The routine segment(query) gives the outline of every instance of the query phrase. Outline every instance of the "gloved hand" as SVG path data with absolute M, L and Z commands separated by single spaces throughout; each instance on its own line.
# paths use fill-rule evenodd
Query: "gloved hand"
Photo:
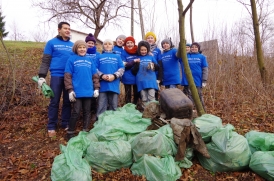
M 97 98 L 99 95 L 99 90 L 94 90 L 94 92 L 93 97 Z
M 154 70 L 154 63 L 150 62 L 149 61 L 147 68 L 149 70 Z
M 203 88 L 206 87 L 207 83 L 205 82 L 203 82 L 202 85 Z
M 160 80 L 156 80 L 158 85 L 159 83 L 160 85 Z
M 69 93 L 69 98 L 70 102 L 75 102 L 76 100 L 76 95 L 74 91 L 73 91 Z
M 123 65 L 126 66 L 127 62 L 124 62 L 123 60 Z
M 44 82 L 45 84 L 46 82 L 45 78 L 40 77 L 38 80 L 38 87 L 40 90 Z

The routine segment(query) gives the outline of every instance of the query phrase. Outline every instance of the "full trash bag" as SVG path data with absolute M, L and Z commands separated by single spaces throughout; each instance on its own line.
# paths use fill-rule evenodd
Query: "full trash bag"
M 112 141 L 91 142 L 88 148 L 87 149 L 84 159 L 87 160 L 91 167 L 98 172 L 103 173 L 109 172 L 110 171 L 114 171 L 118 169 L 125 168 L 129 167 L 132 163 L 132 155 L 131 146 L 127 141 L 121 140 L 116 140 Z
M 246 132 L 245 136 L 247 140 L 250 147 L 252 153 L 254 153 L 256 151 L 274 151 L 274 134 L 272 133 L 261 132 L 255 131 L 251 131 L 247 133 Z
M 203 167 L 211 171 L 215 172 L 238 171 L 247 168 L 250 160 L 251 154 L 248 143 L 245 137 L 233 131 L 234 127 L 230 124 L 228 124 L 223 128 L 222 128 L 212 136 L 212 141 L 206 145 L 211 158 L 207 159 L 198 153 L 197 155 L 200 162 Z
M 92 181 L 91 172 L 90 166 L 89 165 L 86 160 L 82 159 L 82 154 L 84 153 L 78 150 L 72 150 L 68 148 L 63 145 L 60 146 L 60 147 L 62 154 L 59 155 L 54 158 L 54 161 L 52 165 L 51 174 L 51 180 L 54 181 L 78 181 L 80 177 L 82 181 Z
M 98 121 L 94 124 L 94 128 L 89 131 L 95 134 L 99 141 L 125 140 L 126 142 L 128 139 L 127 134 L 136 134 L 141 132 L 145 130 L 151 124 L 151 120 L 146 118 L 142 118 L 142 113 L 135 109 L 135 105 L 130 103 L 129 103 L 118 109 L 115 111 L 106 111 L 100 115 Z
M 154 156 L 160 156 L 162 157 L 168 155 L 175 155 L 177 152 L 177 147 L 173 139 L 173 133 L 171 128 L 170 125 L 165 125 L 157 130 L 153 130 L 145 131 L 137 135 L 131 143 L 132 150 L 133 154 L 133 158 L 135 161 L 142 157 L 145 154 L 150 154 Z
M 197 128 L 198 132 L 200 133 L 204 142 L 206 143 L 210 142 L 212 135 L 218 131 L 221 127 L 223 127 L 221 118 L 218 117 L 210 114 L 203 114 L 203 115 L 194 119 L 193 122 Z
M 254 172 L 258 174 L 264 178 L 269 181 L 274 181 L 274 151 L 257 151 L 251 156 L 251 160 L 250 161 L 249 166 Z
M 42 86 L 41 90 L 42 90 L 43 95 L 47 98 L 54 97 L 54 94 L 51 88 L 50 89 L 50 85 L 49 87 L 46 83 L 43 83 Z M 32 80 L 36 82 L 37 84 L 39 77 L 38 76 L 34 76 L 33 78 L 32 76 Z
M 146 155 L 148 154 L 144 154 L 141 158 L 134 163 L 133 164 L 131 168 L 132 174 L 137 175 L 144 175 L 148 181 L 175 181 L 180 178 L 182 174 L 180 168 L 175 162 L 173 157 L 169 155 L 166 156 L 162 158 L 151 156 Z

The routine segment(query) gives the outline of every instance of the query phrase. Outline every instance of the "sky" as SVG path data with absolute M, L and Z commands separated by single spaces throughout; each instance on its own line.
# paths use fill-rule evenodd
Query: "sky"
M 57 25 L 54 23 L 46 25 L 42 23 L 47 17 L 39 17 L 39 9 L 31 7 L 31 0 L 0 0 L 0 4 L 2 8 L 2 13 L 5 17 L 4 21 L 6 22 L 6 30 L 10 32 L 10 36 L 4 39 L 8 40 L 12 39 L 12 33 L 16 31 L 21 33 L 24 40 L 33 41 L 33 36 L 39 32 L 43 34 L 45 39 L 49 39 L 57 34 Z M 222 26 L 225 24 L 232 27 L 234 22 L 247 15 L 246 10 L 235 0 L 195 0 L 193 6 L 193 20 L 195 32 L 198 41 L 202 41 L 206 29 L 213 26 Z M 161 37 L 175 30 L 168 30 L 168 27 L 171 27 L 173 23 L 178 23 L 178 18 L 177 1 L 173 0 L 162 1 L 158 0 L 156 5 L 157 15 L 157 24 L 155 27 L 155 33 L 160 35 Z M 108 27 L 100 32 L 99 39 L 103 40 L 107 38 L 115 39 L 119 34 L 125 34 L 126 36 L 130 34 L 130 21 L 123 28 L 122 30 L 112 27 Z M 70 28 L 87 33 L 92 33 L 93 30 L 85 28 L 81 25 L 72 24 Z M 137 24 L 135 29 L 134 36 L 136 40 L 141 40 L 141 33 Z M 189 33 L 188 16 L 186 18 L 186 36 L 187 40 L 190 39 Z M 189 0 L 183 0 L 183 4 L 186 6 Z M 161 34 L 160 32 L 166 32 Z M 163 40 L 166 37 L 162 37 Z

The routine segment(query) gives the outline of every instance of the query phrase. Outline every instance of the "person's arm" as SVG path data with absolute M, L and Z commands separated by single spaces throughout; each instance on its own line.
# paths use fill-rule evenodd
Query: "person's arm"
M 64 75 L 64 79 L 65 89 L 68 90 L 69 93 L 73 91 L 72 79 L 72 75 L 71 74 L 66 72 Z
M 92 77 L 94 90 L 99 90 L 100 88 L 100 79 L 98 73 L 95 73 L 95 75 L 94 73 Z
M 202 70 L 202 82 L 205 83 L 207 81 L 208 77 L 208 67 L 203 67 Z
M 140 62 L 136 62 L 134 66 L 131 70 L 131 71 L 133 75 L 137 75 L 137 74 L 139 70 Z
M 49 69 L 52 57 L 51 55 L 47 54 L 43 54 L 42 61 L 41 65 L 40 66 L 39 72 L 38 73 L 40 79 L 41 77 L 44 78 L 46 77 Z

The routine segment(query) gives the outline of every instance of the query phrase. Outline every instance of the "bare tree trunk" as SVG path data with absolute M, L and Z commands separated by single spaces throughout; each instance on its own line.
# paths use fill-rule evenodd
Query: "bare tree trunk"
M 146 38 L 145 37 L 144 26 L 143 20 L 142 9 L 141 0 L 138 0 L 138 5 L 139 11 L 140 21 L 141 29 L 142 39 Z
M 131 36 L 134 36 L 134 0 L 131 0 Z
M 193 30 L 193 23 L 192 18 L 193 20 L 192 16 L 193 12 L 192 9 L 192 5 L 190 8 L 190 28 L 191 38 L 192 42 L 195 42 Z
M 259 25 L 257 13 L 256 7 L 256 3 L 255 0 L 250 0 L 251 4 L 252 16 L 254 32 L 255 39 L 256 45 L 257 60 L 258 62 L 260 72 L 263 85 L 266 86 L 267 80 L 267 71 L 264 65 L 264 59 L 263 55 L 262 46 L 260 38 Z
M 185 11 L 183 11 L 183 7 L 182 0 L 177 0 L 178 5 L 179 17 L 179 24 L 180 42 L 180 46 L 179 55 L 182 59 L 183 62 L 186 75 L 192 95 L 195 105 L 196 108 L 199 116 L 205 114 L 202 104 L 199 97 L 197 89 L 194 82 L 190 68 L 188 63 L 186 51 L 185 46 L 186 42 L 185 35 L 185 15 L 187 11 L 187 7 Z M 194 0 L 191 0 L 190 5 L 189 3 L 188 7 L 194 2 Z

